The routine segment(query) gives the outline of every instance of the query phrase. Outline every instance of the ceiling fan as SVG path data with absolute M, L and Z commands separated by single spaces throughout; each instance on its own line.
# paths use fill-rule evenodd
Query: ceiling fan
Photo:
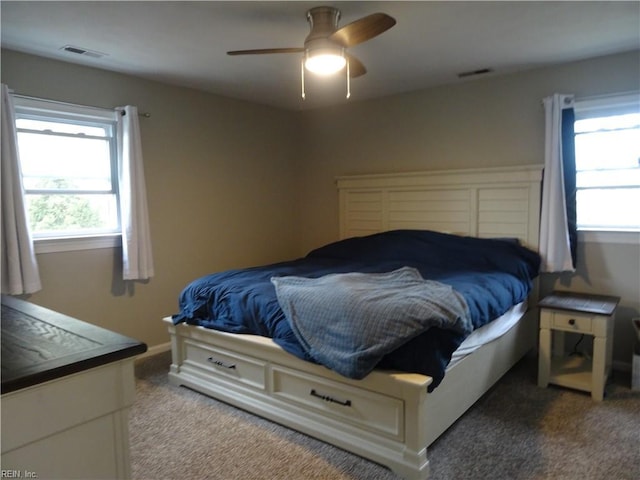
M 347 49 L 371 39 L 379 35 L 394 26 L 396 22 L 394 18 L 384 13 L 376 13 L 366 16 L 339 28 L 338 24 L 341 14 L 337 8 L 326 6 L 311 8 L 306 15 L 310 28 L 310 32 L 304 41 L 303 47 L 274 48 L 228 51 L 228 55 L 276 54 L 285 53 L 302 53 L 301 73 L 302 85 L 302 98 L 305 99 L 304 84 L 304 69 L 322 75 L 329 75 L 337 72 L 346 67 L 347 71 L 347 99 L 350 95 L 350 79 L 366 74 L 366 69 L 362 62 L 352 55 L 347 53 Z

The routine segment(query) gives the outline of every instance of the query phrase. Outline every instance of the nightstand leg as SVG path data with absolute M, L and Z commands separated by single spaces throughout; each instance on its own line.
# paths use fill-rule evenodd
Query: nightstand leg
M 551 331 L 548 329 L 541 329 L 539 333 L 539 349 L 538 382 L 538 386 L 545 388 L 548 387 L 551 363 Z
M 607 339 L 600 337 L 594 337 L 593 350 L 592 390 L 591 395 L 593 400 L 598 401 L 602 401 L 604 396 L 604 389 L 607 375 L 606 360 L 606 345 Z

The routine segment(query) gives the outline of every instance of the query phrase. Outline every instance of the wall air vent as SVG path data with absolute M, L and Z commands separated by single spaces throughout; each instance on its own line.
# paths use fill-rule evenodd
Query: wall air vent
M 492 72 L 494 71 L 490 68 L 485 68 L 481 69 L 470 71 L 460 73 L 457 75 L 459 79 L 466 78 L 476 76 L 484 75 Z
M 75 46 L 69 45 L 64 45 L 60 50 L 71 53 L 88 57 L 97 58 L 101 58 L 107 55 L 107 54 L 95 51 L 90 50 Z

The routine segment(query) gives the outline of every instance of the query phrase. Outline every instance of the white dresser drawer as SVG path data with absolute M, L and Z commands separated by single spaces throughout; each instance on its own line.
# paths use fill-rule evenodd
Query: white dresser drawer
M 560 330 L 582 333 L 592 333 L 592 316 L 578 313 L 567 313 L 553 312 L 552 328 Z
M 212 372 L 233 378 L 233 379 L 251 387 L 261 389 L 265 389 L 265 362 L 228 350 L 203 344 L 190 339 L 184 339 L 184 365 L 194 367 L 205 372 Z
M 279 366 L 271 367 L 273 396 L 294 403 L 310 410 L 318 412 L 339 422 L 346 422 L 361 428 L 396 439 L 402 439 L 404 434 L 403 429 L 403 402 L 398 399 L 354 388 L 348 385 L 319 378 Z

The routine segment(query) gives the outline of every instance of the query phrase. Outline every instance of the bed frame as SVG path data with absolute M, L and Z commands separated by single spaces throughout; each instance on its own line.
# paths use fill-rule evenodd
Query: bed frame
M 500 338 L 482 347 L 447 370 L 444 380 L 431 394 L 426 392 L 432 378 L 423 375 L 376 370 L 362 380 L 351 380 L 334 373 L 324 367 L 303 361 L 287 353 L 268 338 L 251 335 L 236 335 L 183 324 L 174 326 L 169 318 L 165 318 L 171 338 L 172 360 L 169 377 L 172 384 L 186 386 L 386 466 L 408 480 L 422 480 L 428 477 L 427 447 L 443 433 L 537 342 L 537 319 L 531 310 L 512 329 Z M 456 170 L 395 174 L 347 176 L 338 178 L 341 238 L 400 228 L 425 229 L 482 237 L 517 237 L 530 248 L 537 249 L 542 166 Z

